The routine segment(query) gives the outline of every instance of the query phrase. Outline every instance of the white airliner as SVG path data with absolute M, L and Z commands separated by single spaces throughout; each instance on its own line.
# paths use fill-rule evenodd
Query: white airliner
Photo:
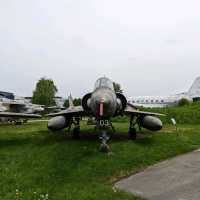
M 193 101 L 195 99 L 200 98 L 200 77 L 197 77 L 194 82 L 190 88 L 188 92 L 167 96 L 141 96 L 129 97 L 127 102 L 135 106 L 152 107 L 161 107 L 172 106 L 177 105 L 180 99 L 185 98 L 189 100 L 189 101 Z

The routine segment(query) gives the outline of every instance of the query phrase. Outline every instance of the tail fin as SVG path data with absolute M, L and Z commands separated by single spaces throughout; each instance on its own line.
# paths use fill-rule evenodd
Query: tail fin
M 73 99 L 71 93 L 69 97 L 68 96 L 69 103 L 69 107 L 74 107 Z
M 197 77 L 192 85 L 189 90 L 187 94 L 191 97 L 193 98 L 198 97 L 200 97 L 200 77 Z

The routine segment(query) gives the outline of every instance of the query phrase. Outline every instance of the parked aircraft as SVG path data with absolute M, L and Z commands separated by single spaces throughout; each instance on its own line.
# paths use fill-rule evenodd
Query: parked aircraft
M 162 129 L 162 121 L 155 116 L 163 116 L 163 114 L 157 113 L 145 112 L 137 110 L 131 105 L 127 104 L 127 100 L 125 96 L 121 93 L 115 93 L 112 81 L 106 77 L 102 77 L 96 81 L 94 91 L 85 95 L 82 99 L 82 106 L 74 106 L 73 101 L 71 97 L 69 99 L 69 108 L 63 111 L 56 113 L 49 114 L 48 116 L 54 117 L 48 121 L 48 129 L 55 131 L 63 129 L 68 127 L 70 129 L 72 125 L 74 126 L 73 133 L 73 138 L 78 139 L 80 135 L 80 123 L 81 117 L 85 116 L 94 117 L 95 119 L 96 127 L 100 132 L 100 137 L 101 141 L 100 150 L 105 152 L 109 151 L 109 147 L 106 142 L 110 139 L 110 135 L 108 130 L 110 129 L 114 132 L 115 130 L 112 123 L 112 118 L 122 115 L 126 115 L 130 116 L 129 130 L 129 134 L 131 139 L 136 139 L 136 124 L 139 128 L 143 127 L 152 131 L 157 131 Z
M 5 111 L 21 113 L 32 114 L 36 114 L 40 113 L 44 111 L 44 106 L 42 105 L 32 104 L 32 103 L 16 100 L 12 100 L 4 98 L 0 98 L 0 108 L 4 110 Z
M 188 91 L 188 92 L 167 96 L 137 96 L 129 97 L 128 100 L 129 103 L 136 106 L 151 107 L 161 107 L 172 106 L 177 105 L 180 99 L 184 98 L 191 102 L 196 99 L 200 98 L 200 77 L 198 77 L 194 82 Z
M 21 124 L 23 122 L 27 121 L 28 118 L 39 118 L 42 116 L 33 113 L 37 113 L 40 112 L 43 110 L 41 106 L 32 104 L 26 104 L 17 102 L 13 100 L 10 100 L 5 98 L 1 98 L 0 101 L 0 122 L 13 122 L 17 124 Z

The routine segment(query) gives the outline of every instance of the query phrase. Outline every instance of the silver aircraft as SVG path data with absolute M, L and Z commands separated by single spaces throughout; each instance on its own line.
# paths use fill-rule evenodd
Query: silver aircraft
M 77 140 L 80 136 L 80 121 L 82 117 L 86 116 L 95 118 L 95 124 L 100 133 L 99 137 L 101 140 L 100 150 L 104 152 L 109 152 L 109 147 L 106 142 L 109 140 L 111 135 L 109 129 L 110 129 L 114 132 L 115 130 L 112 124 L 112 118 L 119 116 L 126 115 L 130 117 L 129 131 L 128 132 L 131 139 L 135 140 L 137 135 L 136 128 L 137 124 L 140 130 L 142 127 L 152 131 L 158 131 L 162 129 L 162 121 L 155 116 L 164 116 L 164 114 L 139 111 L 134 107 L 128 104 L 125 96 L 121 93 L 116 93 L 114 89 L 113 82 L 109 79 L 105 77 L 101 77 L 96 81 L 94 91 L 85 95 L 82 99 L 82 106 L 74 106 L 73 101 L 70 96 L 69 101 L 70 106 L 66 110 L 56 113 L 46 115 L 49 116 L 54 117 L 48 121 L 48 128 L 53 131 L 62 130 L 60 129 L 68 128 L 70 129 L 72 125 L 74 126 L 73 133 L 73 137 Z
M 37 114 L 34 113 L 38 113 L 43 111 L 42 110 L 41 106 L 32 104 L 27 104 L 14 101 L 15 100 L 3 99 L 1 97 L 0 102 L 0 122 L 9 122 L 17 124 L 21 124 L 24 122 L 26 122 L 28 118 L 40 118 L 41 116 Z
M 4 98 L 0 98 L 0 111 L 2 110 L 6 111 L 4 110 L 11 112 L 23 113 L 30 114 L 38 114 L 44 111 L 44 106 L 42 105 L 34 104 L 27 102 L 19 100 L 12 100 Z

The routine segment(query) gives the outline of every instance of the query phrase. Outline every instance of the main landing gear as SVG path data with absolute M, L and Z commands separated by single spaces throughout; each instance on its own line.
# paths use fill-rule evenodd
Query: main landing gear
M 135 116 L 131 116 L 130 121 L 129 131 L 128 131 L 130 139 L 135 140 L 136 140 L 137 136 L 137 132 L 135 126 L 137 122 L 137 120 L 133 117 Z
M 76 117 L 73 122 L 74 126 L 74 128 L 72 134 L 74 139 L 76 140 L 80 139 L 80 118 L 78 117 Z
M 132 140 L 136 140 L 137 136 L 136 128 L 132 127 L 129 128 L 129 133 L 128 131 L 130 139 Z

